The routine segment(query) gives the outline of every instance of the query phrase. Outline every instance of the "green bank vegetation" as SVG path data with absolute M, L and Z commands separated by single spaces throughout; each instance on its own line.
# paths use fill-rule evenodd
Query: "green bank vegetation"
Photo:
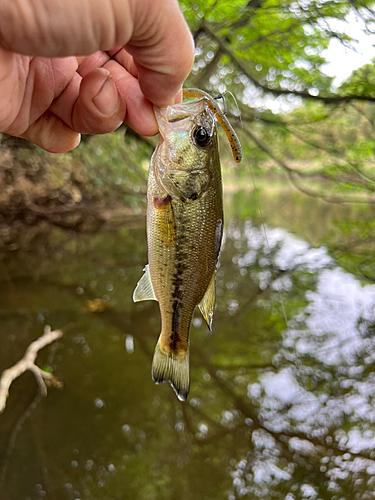
M 196 62 L 185 86 L 202 88 L 213 95 L 229 91 L 236 97 L 238 105 L 227 95 L 228 115 L 239 133 L 244 149 L 244 161 L 237 166 L 232 163 L 226 141 L 222 141 L 224 181 L 231 185 L 252 188 L 251 174 L 261 188 L 269 180 L 276 186 L 290 185 L 309 196 L 318 197 L 332 203 L 375 202 L 375 139 L 375 70 L 372 62 L 353 72 L 349 78 L 338 86 L 323 72 L 326 61 L 325 50 L 333 39 L 346 47 L 357 46 L 346 30 L 357 18 L 363 30 L 370 34 L 374 31 L 374 2 L 365 0 L 355 4 L 348 1 L 237 0 L 230 2 L 223 0 L 181 0 L 180 3 L 194 36 L 196 47 Z M 79 230 L 93 230 L 97 221 L 105 220 L 115 212 L 144 211 L 147 167 L 156 139 L 141 138 L 124 126 L 115 133 L 103 136 L 86 137 L 77 150 L 63 155 L 48 154 L 24 142 L 3 135 L 0 139 L 0 223 L 4 241 L 14 244 L 14 221 L 21 227 L 41 220 Z

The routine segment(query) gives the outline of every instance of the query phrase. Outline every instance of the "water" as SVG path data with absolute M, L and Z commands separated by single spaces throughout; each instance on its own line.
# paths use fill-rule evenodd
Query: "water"
M 34 378 L 29 372 L 13 383 L 6 410 L 0 417 L 0 500 L 34 500 L 42 498 L 57 500 L 178 499 L 363 499 L 375 498 L 375 405 L 375 378 L 373 371 L 375 360 L 375 278 L 371 237 L 372 210 L 365 206 L 336 206 L 292 194 L 275 193 L 261 198 L 265 220 L 260 219 L 256 201 L 249 192 L 240 192 L 226 197 L 226 230 L 217 283 L 217 306 L 212 334 L 196 312 L 191 331 L 191 390 L 187 403 L 179 402 L 169 385 L 155 386 L 150 377 L 151 359 L 161 324 L 156 302 L 132 303 L 132 293 L 147 260 L 144 220 L 130 227 L 106 228 L 96 235 L 73 234 L 54 229 L 27 249 L 0 261 L 0 371 L 19 361 L 30 342 L 41 335 L 45 324 L 66 330 L 63 339 L 38 355 L 38 366 L 51 366 L 64 388 L 49 388 L 47 398 L 40 400 Z M 269 244 L 264 239 L 264 222 Z

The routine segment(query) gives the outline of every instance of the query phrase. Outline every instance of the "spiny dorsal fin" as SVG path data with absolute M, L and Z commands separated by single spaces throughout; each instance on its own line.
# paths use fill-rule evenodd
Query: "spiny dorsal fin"
M 205 320 L 210 331 L 212 330 L 212 325 L 214 313 L 215 304 L 216 300 L 215 283 L 215 279 L 216 269 L 213 274 L 212 278 L 208 286 L 204 296 L 200 303 L 198 305 L 203 317 Z
M 150 278 L 149 271 L 149 265 L 147 264 L 144 269 L 144 273 L 137 285 L 134 291 L 133 296 L 133 301 L 136 302 L 147 300 L 157 300 L 154 293 Z

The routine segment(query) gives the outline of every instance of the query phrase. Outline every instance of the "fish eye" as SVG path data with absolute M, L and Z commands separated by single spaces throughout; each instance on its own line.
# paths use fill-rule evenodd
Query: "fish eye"
M 200 126 L 199 126 L 194 129 L 193 134 L 193 139 L 195 143 L 198 147 L 203 147 L 207 146 L 211 139 L 209 132 L 204 127 Z

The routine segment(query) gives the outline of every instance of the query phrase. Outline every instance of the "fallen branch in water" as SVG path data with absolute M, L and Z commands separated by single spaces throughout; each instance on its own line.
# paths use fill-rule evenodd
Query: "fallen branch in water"
M 39 386 L 41 396 L 43 397 L 47 395 L 47 384 L 60 385 L 52 373 L 44 371 L 35 364 L 36 357 L 39 351 L 56 340 L 62 337 L 63 333 L 61 330 L 57 330 L 51 331 L 51 326 L 46 326 L 43 335 L 35 341 L 30 344 L 25 353 L 24 357 L 13 366 L 2 373 L 0 380 L 0 413 L 2 413 L 6 406 L 6 402 L 9 394 L 9 389 L 13 381 L 29 369 L 34 374 Z

